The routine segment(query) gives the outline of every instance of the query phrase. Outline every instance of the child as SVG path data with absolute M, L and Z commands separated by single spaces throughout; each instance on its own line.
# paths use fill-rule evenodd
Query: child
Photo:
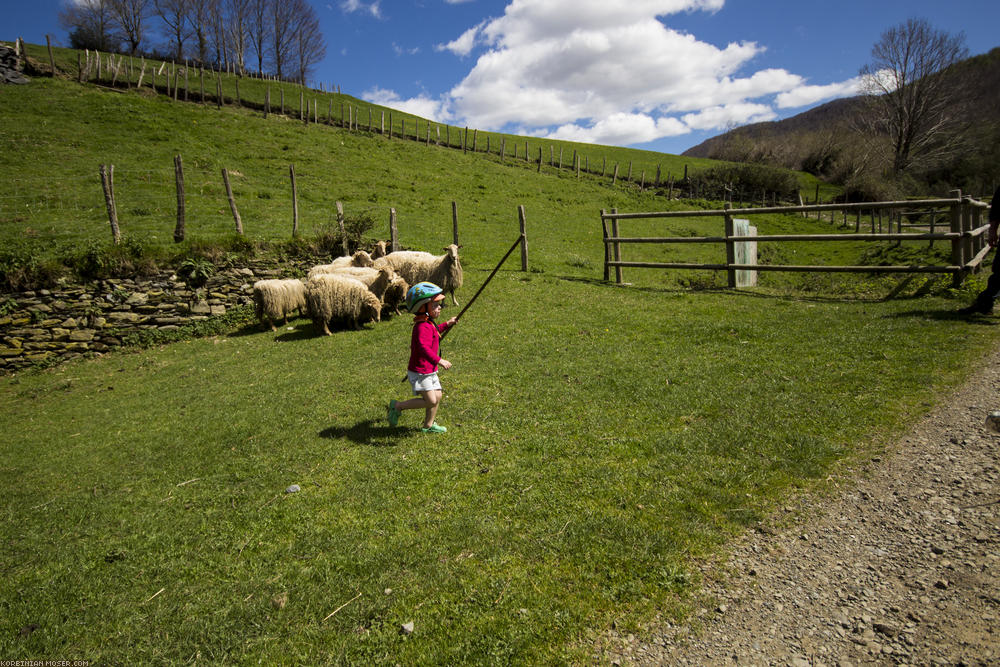
M 393 400 L 388 403 L 387 417 L 390 424 L 396 427 L 402 410 L 425 408 L 425 415 L 422 432 L 429 433 L 444 433 L 448 429 L 435 423 L 435 416 L 442 397 L 442 388 L 437 373 L 437 365 L 449 370 L 453 364 L 439 356 L 440 335 L 456 324 L 457 318 L 453 318 L 441 324 L 436 324 L 434 320 L 440 314 L 445 296 L 441 288 L 431 282 L 419 282 L 407 291 L 407 308 L 415 316 L 411 339 L 411 353 L 408 365 L 407 376 L 415 394 L 421 397 L 399 402 Z

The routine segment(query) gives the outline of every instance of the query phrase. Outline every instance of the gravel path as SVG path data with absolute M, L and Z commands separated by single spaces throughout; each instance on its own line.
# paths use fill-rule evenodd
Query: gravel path
M 796 500 L 763 526 L 739 539 L 730 550 L 728 563 L 707 567 L 699 612 L 685 626 L 659 625 L 641 641 L 633 637 L 609 637 L 598 661 L 621 665 L 967 665 L 1000 664 L 1000 435 L 986 428 L 985 415 L 1000 407 L 1000 346 L 946 404 L 924 417 L 911 431 L 829 493 L 808 494 Z

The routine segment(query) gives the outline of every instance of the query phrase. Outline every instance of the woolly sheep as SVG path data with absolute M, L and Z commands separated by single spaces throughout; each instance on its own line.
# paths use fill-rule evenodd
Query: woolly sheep
M 292 311 L 298 310 L 301 315 L 306 307 L 305 294 L 305 287 L 300 279 L 269 279 L 255 282 L 253 286 L 253 295 L 256 315 L 262 324 L 267 320 L 271 327 L 272 331 L 276 330 L 275 322 L 281 318 L 286 325 L 288 316 Z
M 399 305 L 404 301 L 409 284 L 388 267 L 384 266 L 378 269 L 367 267 L 355 267 L 341 268 L 334 271 L 335 274 L 349 276 L 365 284 L 371 292 L 380 298 L 384 308 L 391 308 L 395 314 L 399 314 Z
M 331 273 L 318 275 L 305 283 L 306 303 L 313 321 L 327 335 L 332 335 L 328 325 L 332 319 L 342 319 L 347 321 L 352 328 L 360 329 L 360 321 L 380 321 L 381 302 L 363 283 L 350 277 Z
M 378 258 L 383 257 L 387 254 L 386 242 L 381 240 L 376 242 L 371 254 L 373 260 Z
M 445 255 L 435 256 L 425 252 L 415 251 L 397 251 L 375 260 L 375 267 L 389 266 L 410 285 L 425 281 L 431 282 L 441 287 L 444 292 L 450 292 L 454 306 L 458 304 L 454 291 L 462 286 L 463 274 L 458 252 L 459 246 L 452 244 L 445 247 Z
M 392 308 L 395 315 L 400 315 L 399 307 L 405 300 L 409 285 L 402 277 L 397 274 L 393 274 L 393 277 L 383 297 L 383 304 L 388 308 Z
M 373 267 L 342 267 L 330 273 L 337 275 L 350 277 L 363 283 L 376 296 L 381 300 L 384 298 L 384 294 L 395 274 L 390 268 L 384 267 L 377 269 Z
M 330 273 L 342 268 L 359 267 L 373 267 L 373 261 L 371 255 L 363 250 L 358 250 L 352 255 L 335 258 L 332 263 L 324 265 L 318 265 L 311 268 L 307 276 L 307 280 L 324 273 Z

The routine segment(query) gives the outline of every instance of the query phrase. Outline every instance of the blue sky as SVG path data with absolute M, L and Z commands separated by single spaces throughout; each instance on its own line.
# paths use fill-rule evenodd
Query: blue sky
M 313 0 L 327 41 L 327 57 L 315 71 L 315 84 L 337 85 L 346 93 L 454 125 L 678 153 L 737 124 L 788 117 L 835 98 L 855 93 L 859 68 L 869 60 L 871 47 L 885 29 L 914 17 L 927 19 L 934 27 L 954 33 L 964 30 L 971 55 L 983 53 L 1000 44 L 1000 3 L 995 0 L 841 0 L 837 3 L 805 0 Z M 7 40 L 17 36 L 42 44 L 48 32 L 59 45 L 68 41 L 56 18 L 62 0 L 3 1 Z

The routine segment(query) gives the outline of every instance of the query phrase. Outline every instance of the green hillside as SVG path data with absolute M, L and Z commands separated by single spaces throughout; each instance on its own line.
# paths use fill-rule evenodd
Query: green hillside
M 408 247 L 434 250 L 451 238 L 451 202 L 457 202 L 463 242 L 471 262 L 496 255 L 517 233 L 516 206 L 526 206 L 533 264 L 577 272 L 584 263 L 594 276 L 602 259 L 599 212 L 603 207 L 634 211 L 703 206 L 699 203 L 667 201 L 668 184 L 722 163 L 635 150 L 493 135 L 477 134 L 478 152 L 460 150 L 464 128 L 451 128 L 452 147 L 387 137 L 378 130 L 348 130 L 336 122 L 304 123 L 290 107 L 292 98 L 297 106 L 301 86 L 246 80 L 240 82 L 241 107 L 234 105 L 236 76 L 221 76 L 226 105 L 201 104 L 196 72 L 189 76 L 192 102 L 175 101 L 162 90 L 169 64 L 152 92 L 147 77 L 140 90 L 77 83 L 77 51 L 54 49 L 59 78 L 46 77 L 48 55 L 43 47 L 29 45 L 29 54 L 40 76 L 0 97 L 2 151 L 0 165 L 10 175 L 0 202 L 0 237 L 33 246 L 33 254 L 71 255 L 89 244 L 105 244 L 111 239 L 99 167 L 113 164 L 116 205 L 123 234 L 152 254 L 182 254 L 192 247 L 231 243 L 234 227 L 220 171 L 228 169 L 248 240 L 283 241 L 291 237 L 293 215 L 290 168 L 295 170 L 301 234 L 306 238 L 333 228 L 337 200 L 343 203 L 347 216 L 369 216 L 376 222 L 372 237 L 387 238 L 390 206 L 398 212 L 401 243 Z M 174 155 L 182 156 L 188 241 L 176 247 L 172 240 L 177 208 L 174 166 Z M 347 108 L 363 103 L 348 96 L 307 91 L 323 110 Z M 411 129 L 419 119 L 376 107 L 374 118 L 405 119 Z M 286 90 L 286 115 L 277 114 L 279 86 Z M 264 95 L 271 86 L 272 113 L 264 118 Z M 132 80 L 139 81 L 139 62 L 133 63 Z M 810 194 L 816 180 L 802 179 Z M 544 156 L 540 170 L 536 161 L 539 148 Z M 581 171 L 572 168 L 575 152 Z M 149 72 L 162 64 L 147 62 Z M 524 161 L 526 141 L 531 161 Z M 470 150 L 475 132 L 468 131 Z M 653 188 L 659 170 L 661 184 Z M 367 121 L 365 106 L 359 116 Z
M 700 566 L 724 555 L 728 540 L 759 525 L 791 494 L 837 482 L 856 464 L 884 454 L 888 443 L 945 396 L 998 340 L 990 317 L 971 324 L 952 315 L 963 294 L 943 279 L 763 274 L 758 290 L 730 290 L 716 273 L 625 270 L 628 287 L 603 282 L 600 210 L 641 211 L 717 206 L 719 202 L 669 200 L 657 189 L 500 157 L 312 123 L 251 108 L 173 101 L 164 95 L 75 82 L 76 54 L 57 51 L 67 75 L 0 90 L 0 260 L 60 258 L 111 242 L 97 168 L 112 163 L 123 234 L 158 263 L 199 254 L 238 263 L 248 254 L 289 252 L 292 222 L 290 164 L 296 169 L 302 245 L 334 225 L 336 203 L 377 220 L 367 239 L 386 238 L 390 206 L 398 211 L 401 243 L 434 251 L 452 238 L 451 202 L 457 202 L 465 282 L 457 297 L 465 304 L 518 234 L 517 205 L 526 206 L 529 271 L 508 263 L 441 346 L 454 368 L 442 373 L 441 436 L 422 434 L 412 411 L 393 429 L 386 421 L 386 403 L 409 394 L 401 378 L 409 353 L 411 317 L 398 317 L 326 337 L 304 318 L 268 333 L 244 319 L 230 331 L 0 376 L 0 611 L 0 657 L 116 664 L 228 663 L 251 664 L 553 665 L 601 663 L 601 647 L 613 634 L 645 636 L 652 624 L 700 614 Z M 856 263 L 871 245 L 801 243 L 763 257 L 790 263 Z M 722 223 L 690 219 L 622 223 L 636 235 L 719 233 Z M 674 172 L 708 168 L 714 163 L 608 148 L 607 158 Z M 761 232 L 854 231 L 829 221 L 770 214 L 754 218 Z M 721 260 L 719 247 L 627 248 L 629 259 Z M 188 237 L 175 245 L 174 155 L 184 160 Z M 220 169 L 229 169 L 248 240 L 235 240 Z M 905 246 L 880 248 L 888 258 L 912 251 Z M 605 148 L 589 147 L 592 165 Z M 31 47 L 41 69 L 48 56 Z M 20 294 L 0 295 L 0 309 Z

